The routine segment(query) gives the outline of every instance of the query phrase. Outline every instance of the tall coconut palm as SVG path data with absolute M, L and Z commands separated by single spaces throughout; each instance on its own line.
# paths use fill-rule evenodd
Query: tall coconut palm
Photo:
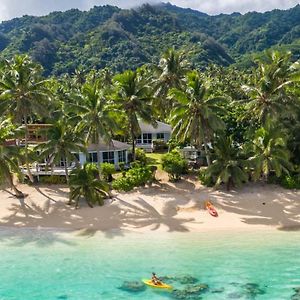
M 139 136 L 141 132 L 138 119 L 140 119 L 146 122 L 151 123 L 155 126 L 156 124 L 153 118 L 151 102 L 152 98 L 151 92 L 147 81 L 141 74 L 138 69 L 137 71 L 126 71 L 123 73 L 115 76 L 113 80 L 116 91 L 114 99 L 116 103 L 126 116 L 129 134 L 130 134 L 132 142 L 132 150 L 133 160 L 135 160 L 135 146 L 137 137 Z
M 225 129 L 225 125 L 220 116 L 224 111 L 219 105 L 225 100 L 224 97 L 216 97 L 211 94 L 211 92 L 207 86 L 200 78 L 199 74 L 195 71 L 187 74 L 186 80 L 187 84 L 184 90 L 172 89 L 169 92 L 169 98 L 178 102 L 174 106 L 174 108 L 171 112 L 171 121 L 174 126 L 173 132 L 180 141 L 190 140 L 195 145 L 198 150 L 201 150 L 203 143 L 205 151 L 208 165 L 210 165 L 210 160 L 209 151 L 207 145 L 210 142 L 214 132 Z
M 74 127 L 66 122 L 66 120 L 62 119 L 53 124 L 53 125 L 49 130 L 47 134 L 48 140 L 44 143 L 37 146 L 36 150 L 40 152 L 40 158 L 47 158 L 47 163 L 53 168 L 54 165 L 60 163 L 62 159 L 64 163 L 65 174 L 67 182 L 69 182 L 69 176 L 68 167 L 70 162 L 78 160 L 77 159 L 75 154 L 80 152 L 85 153 L 86 151 L 84 144 L 84 139 L 80 137 L 80 134 L 74 130 Z
M 85 134 L 86 143 L 91 142 L 100 145 L 100 141 L 103 139 L 105 142 L 110 143 L 112 142 L 112 136 L 114 132 L 118 129 L 118 125 L 116 121 L 117 116 L 117 112 L 112 106 L 106 95 L 106 89 L 100 87 L 100 81 L 86 82 L 81 89 L 80 100 L 75 108 L 80 118 L 77 128 Z M 98 163 L 100 163 L 100 147 L 97 152 L 98 159 Z
M 31 174 L 29 164 L 28 141 L 28 124 L 29 118 L 36 114 L 37 115 L 43 115 L 47 114 L 47 107 L 49 107 L 50 97 L 50 92 L 47 85 L 47 81 L 42 79 L 41 74 L 42 71 L 40 66 L 32 62 L 28 56 L 24 55 L 16 56 L 10 61 L 5 61 L 5 67 L 1 78 L 0 79 L 0 111 L 5 115 L 11 116 L 13 121 L 19 124 L 24 124 L 25 128 L 25 159 L 28 176 L 32 182 L 33 178 Z
M 277 127 L 271 127 L 270 125 L 265 128 L 261 128 L 256 131 L 255 136 L 253 141 L 250 145 L 250 154 L 249 161 L 254 170 L 253 176 L 254 180 L 260 179 L 262 175 L 267 181 L 269 175 L 271 171 L 274 171 L 277 177 L 280 177 L 282 173 L 289 173 L 289 170 L 293 170 L 293 166 L 290 161 L 290 153 L 287 148 L 286 143 L 286 135 Z
M 276 51 L 272 52 L 267 52 L 266 60 L 257 61 L 259 66 L 252 85 L 245 85 L 241 88 L 249 95 L 249 102 L 246 104 L 248 113 L 252 119 L 258 120 L 263 127 L 269 119 L 276 120 L 287 117 L 290 118 L 294 116 L 295 107 L 297 106 L 297 99 L 289 91 L 289 87 L 293 85 L 295 82 L 300 80 L 300 64 L 296 62 L 292 64 L 290 62 L 291 53 L 282 53 Z
M 0 184 L 4 183 L 8 183 L 11 188 L 15 194 L 18 198 L 24 197 L 24 194 L 19 190 L 17 188 L 14 183 L 13 178 L 13 173 L 21 173 L 19 168 L 17 159 L 18 159 L 20 155 L 18 149 L 15 145 L 8 143 L 9 139 L 13 138 L 14 136 L 12 129 L 7 121 L 1 121 L 0 126 Z
M 159 65 L 155 69 L 155 79 L 153 80 L 153 84 L 155 92 L 155 96 L 154 103 L 157 109 L 160 111 L 161 115 L 166 116 L 172 107 L 172 103 L 169 102 L 167 98 L 168 91 L 172 88 L 181 88 L 185 74 L 189 71 L 189 66 L 185 56 L 185 53 L 177 51 L 172 47 L 164 52 L 160 60 Z
M 78 207 L 79 201 L 82 196 L 90 207 L 93 207 L 93 204 L 98 203 L 99 205 L 103 205 L 103 200 L 109 196 L 109 185 L 99 180 L 95 174 L 92 169 L 88 168 L 87 164 L 82 168 L 75 169 L 71 172 L 70 181 L 70 189 L 69 204 L 75 202 L 76 209 Z
M 230 190 L 234 186 L 239 186 L 243 183 L 248 181 L 248 175 L 245 171 L 245 167 L 247 166 L 247 163 L 241 155 L 242 151 L 233 142 L 231 137 L 227 137 L 222 135 L 216 141 L 213 146 L 216 158 L 208 168 L 207 171 L 207 176 L 212 177 L 216 187 L 223 183 L 226 184 L 227 190 Z

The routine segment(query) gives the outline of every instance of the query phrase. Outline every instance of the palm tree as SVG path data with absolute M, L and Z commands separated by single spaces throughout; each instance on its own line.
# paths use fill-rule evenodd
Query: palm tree
M 99 88 L 99 82 L 95 82 L 93 83 L 87 83 L 83 86 L 81 96 L 82 100 L 78 107 L 80 111 L 79 113 L 81 120 L 79 123 L 79 127 L 81 131 L 85 132 L 86 136 L 86 143 L 91 142 L 98 144 L 100 147 L 100 143 L 101 139 L 102 139 L 109 144 L 112 142 L 112 137 L 113 133 L 117 130 L 118 126 L 116 122 L 116 113 L 112 106 L 107 98 L 106 92 L 104 88 Z M 98 163 L 100 163 L 100 148 L 99 148 L 97 152 L 98 158 Z
M 103 205 L 103 200 L 109 196 L 109 185 L 99 180 L 95 175 L 92 169 L 88 168 L 88 164 L 85 164 L 81 170 L 80 168 L 76 169 L 71 172 L 70 181 L 70 191 L 69 204 L 71 204 L 74 200 L 76 208 L 77 208 L 79 204 L 80 197 L 84 197 L 84 198 L 89 206 L 93 208 L 93 204 L 98 203 L 99 205 Z
M 128 130 L 131 137 L 132 143 L 132 150 L 133 160 L 135 160 L 135 146 L 137 138 L 141 132 L 138 119 L 141 119 L 146 122 L 151 123 L 155 126 L 156 124 L 153 119 L 152 114 L 152 109 L 151 104 L 152 96 L 146 79 L 141 75 L 140 70 L 135 71 L 126 71 L 123 73 L 115 76 L 113 80 L 115 87 L 116 91 L 114 99 L 116 103 L 126 116 L 127 120 Z
M 223 183 L 227 185 L 227 190 L 229 190 L 234 186 L 239 186 L 244 182 L 248 182 L 248 176 L 245 170 L 247 163 L 241 156 L 241 149 L 234 145 L 231 137 L 220 136 L 214 144 L 214 149 L 216 158 L 208 168 L 207 171 L 207 176 L 212 177 L 216 187 Z
M 224 101 L 224 97 L 216 97 L 212 95 L 210 90 L 200 78 L 199 74 L 195 71 L 188 74 L 186 78 L 187 84 L 184 91 L 177 89 L 171 89 L 169 92 L 169 98 L 178 102 L 174 104 L 174 108 L 171 112 L 171 123 L 174 125 L 173 132 L 180 141 L 190 140 L 195 145 L 198 150 L 201 150 L 203 143 L 205 150 L 208 165 L 210 165 L 210 158 L 207 144 L 212 137 L 214 132 L 225 129 L 225 125 L 220 116 L 225 111 L 218 105 Z
M 269 175 L 271 171 L 275 171 L 276 176 L 280 177 L 283 172 L 288 174 L 289 170 L 293 170 L 293 166 L 290 161 L 290 153 L 286 145 L 286 139 L 284 134 L 280 128 L 272 127 L 269 125 L 265 128 L 261 128 L 256 131 L 255 136 L 253 141 L 250 145 L 250 155 L 249 159 L 250 164 L 254 169 L 253 177 L 255 181 L 262 176 L 267 180 Z
M 300 70 L 299 63 L 290 64 L 291 53 L 282 53 L 275 51 L 273 52 L 267 52 L 266 61 L 262 60 L 257 62 L 259 66 L 252 85 L 243 85 L 243 89 L 249 97 L 249 102 L 246 104 L 248 113 L 252 119 L 256 119 L 264 126 L 269 119 L 276 120 L 280 118 L 290 118 L 294 116 L 295 107 L 297 106 L 297 101 L 293 94 L 289 92 L 289 87 L 291 86 L 300 79 Z
M 8 140 L 14 137 L 14 133 L 6 120 L 0 123 L 0 183 L 8 183 L 11 188 L 15 193 L 16 197 L 21 198 L 25 195 L 19 190 L 18 190 L 13 181 L 13 173 L 21 173 L 19 168 L 17 159 L 18 159 L 20 155 L 17 147 L 13 145 L 8 145 Z
M 189 71 L 189 66 L 187 61 L 185 57 L 185 53 L 177 51 L 173 48 L 171 48 L 164 52 L 157 67 L 155 67 L 155 71 L 156 75 L 153 83 L 155 92 L 154 104 L 164 117 L 165 117 L 172 107 L 172 103 L 166 102 L 168 92 L 171 88 L 175 88 L 180 89 L 182 85 L 185 74 Z
M 62 119 L 53 124 L 47 133 L 48 141 L 44 143 L 37 146 L 36 150 L 40 152 L 40 158 L 47 158 L 47 163 L 50 164 L 52 169 L 54 165 L 60 163 L 62 159 L 64 163 L 65 174 L 67 182 L 69 182 L 69 176 L 68 167 L 70 162 L 78 160 L 77 159 L 75 154 L 81 152 L 85 153 L 84 140 L 81 138 L 79 133 L 75 131 L 73 126 L 67 123 L 66 119 Z
M 5 61 L 5 67 L 2 76 L 0 79 L 0 110 L 4 115 L 11 116 L 14 122 L 18 124 L 24 123 L 25 129 L 25 161 L 28 174 L 31 181 L 34 181 L 30 171 L 29 163 L 28 140 L 28 124 L 29 118 L 35 114 L 40 115 L 46 114 L 50 99 L 50 92 L 47 85 L 47 80 L 43 80 L 41 77 L 41 67 L 30 60 L 28 56 L 24 55 L 16 56 L 10 61 Z

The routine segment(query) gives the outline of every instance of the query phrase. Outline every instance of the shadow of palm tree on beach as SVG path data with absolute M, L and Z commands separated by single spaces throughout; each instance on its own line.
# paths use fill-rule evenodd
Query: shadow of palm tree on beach
M 279 230 L 300 230 L 300 209 L 299 192 L 295 191 L 287 191 L 280 187 L 268 185 L 268 195 L 265 194 L 266 190 L 264 184 L 249 184 L 238 190 L 229 192 L 221 191 L 214 191 L 210 194 L 210 198 L 216 203 L 218 207 L 227 212 L 241 215 L 241 221 L 248 224 L 255 225 L 266 225 L 277 226 Z M 243 192 L 243 199 L 240 199 L 239 192 Z

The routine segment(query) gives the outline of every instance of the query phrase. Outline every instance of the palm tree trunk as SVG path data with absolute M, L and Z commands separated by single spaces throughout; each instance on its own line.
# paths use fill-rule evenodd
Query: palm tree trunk
M 131 131 L 132 145 L 132 160 L 135 161 L 136 157 L 135 152 L 136 140 L 135 135 L 132 128 L 131 127 Z
M 99 180 L 101 176 L 101 167 L 100 162 L 101 164 L 101 159 L 100 150 L 101 152 L 100 138 L 98 138 L 98 142 L 97 153 L 97 163 L 99 175 Z
M 16 197 L 19 198 L 24 198 L 24 194 L 19 190 L 17 188 L 14 184 L 13 182 L 13 178 L 11 174 L 8 177 L 9 184 L 11 188 L 14 192 Z
M 68 184 L 69 184 L 69 180 L 68 165 L 68 160 L 66 156 L 64 160 L 65 164 L 64 162 L 65 175 L 67 183 Z
M 204 141 L 204 145 L 205 153 L 208 167 L 209 165 L 210 167 L 211 163 L 209 152 L 207 145 L 207 142 L 205 137 Z
M 25 165 L 26 163 L 27 174 L 31 182 L 33 183 L 34 181 L 32 174 L 30 170 L 30 168 L 28 160 L 28 131 L 27 116 L 24 116 L 25 130 Z
M 135 152 L 135 148 L 136 142 L 134 137 L 132 137 L 132 158 L 134 162 L 136 158 Z

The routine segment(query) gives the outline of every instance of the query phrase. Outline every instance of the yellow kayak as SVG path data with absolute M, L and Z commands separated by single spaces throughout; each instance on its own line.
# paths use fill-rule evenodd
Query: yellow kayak
M 143 279 L 142 281 L 147 285 L 152 287 L 155 288 L 168 289 L 172 289 L 173 287 L 164 283 L 163 283 L 159 285 L 155 285 L 152 281 L 151 279 Z

